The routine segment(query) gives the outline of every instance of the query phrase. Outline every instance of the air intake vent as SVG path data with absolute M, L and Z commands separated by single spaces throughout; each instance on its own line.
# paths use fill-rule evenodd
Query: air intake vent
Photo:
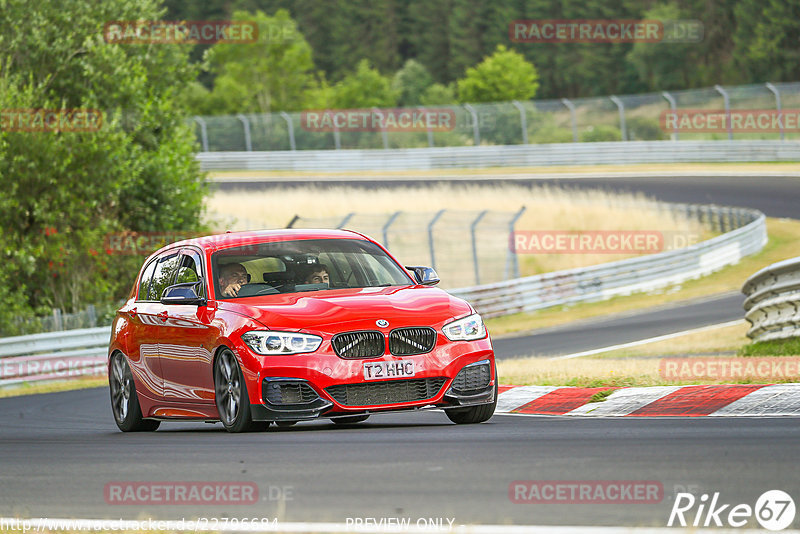
M 446 378 L 429 378 L 425 379 L 395 380 L 354 384 L 350 384 L 329 386 L 326 390 L 339 404 L 347 406 L 357 406 L 380 405 L 408 402 L 429 399 L 435 397 L 444 385 Z
M 306 382 L 294 381 L 265 380 L 263 384 L 262 394 L 264 399 L 269 403 L 273 405 L 288 405 L 307 404 L 319 399 L 318 395 Z
M 391 354 L 400 356 L 420 354 L 430 352 L 435 347 L 437 335 L 436 331 L 428 327 L 410 327 L 392 330 L 389 336 L 389 347 Z
M 333 337 L 332 342 L 333 349 L 339 357 L 347 359 L 374 358 L 384 355 L 385 351 L 385 339 L 383 333 L 376 331 L 361 331 L 357 332 L 350 332 L 338 334 Z
M 454 380 L 451 387 L 456 393 L 470 393 L 484 390 L 488 387 L 491 379 L 490 365 L 487 363 L 467 366 L 460 371 Z

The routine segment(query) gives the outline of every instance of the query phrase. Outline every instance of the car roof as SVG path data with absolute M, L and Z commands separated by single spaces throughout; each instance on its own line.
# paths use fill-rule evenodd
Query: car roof
M 367 240 L 366 236 L 355 231 L 334 229 L 274 229 L 270 230 L 244 231 L 240 232 L 230 232 L 188 239 L 167 245 L 155 253 L 159 253 L 169 248 L 190 245 L 198 246 L 203 249 L 212 251 L 224 248 L 264 242 L 313 239 L 354 239 Z

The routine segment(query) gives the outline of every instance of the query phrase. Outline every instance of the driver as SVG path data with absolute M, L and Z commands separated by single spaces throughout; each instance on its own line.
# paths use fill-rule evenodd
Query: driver
M 311 268 L 306 275 L 304 281 L 307 284 L 324 284 L 329 285 L 330 282 L 329 273 L 326 265 L 320 264 Z
M 237 262 L 220 266 L 219 279 L 219 286 L 224 297 L 237 297 L 242 286 L 248 283 L 249 277 L 246 268 Z

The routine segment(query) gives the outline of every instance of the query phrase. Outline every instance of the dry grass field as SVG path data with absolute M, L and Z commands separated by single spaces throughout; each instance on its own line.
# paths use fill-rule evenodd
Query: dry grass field
M 453 243 L 469 244 L 469 222 L 482 210 L 505 214 L 491 223 L 487 217 L 482 236 L 479 248 L 482 256 L 494 256 L 502 266 L 508 245 L 507 220 L 523 206 L 527 209 L 515 226 L 517 231 L 549 230 L 584 231 L 604 230 L 623 231 L 659 231 L 688 236 L 692 239 L 706 239 L 712 235 L 697 223 L 659 210 L 655 202 L 640 195 L 620 195 L 599 191 L 572 190 L 547 187 L 442 184 L 434 186 L 372 189 L 348 187 L 305 187 L 272 189 L 258 193 L 248 191 L 216 192 L 207 201 L 207 212 L 210 223 L 219 230 L 238 230 L 285 227 L 296 215 L 312 219 L 331 218 L 326 226 L 334 225 L 349 213 L 357 214 L 346 227 L 364 232 L 379 240 L 381 226 L 391 214 L 401 210 L 409 216 L 394 225 L 389 247 L 403 262 L 430 263 L 424 223 L 438 210 L 446 209 L 453 218 L 436 224 L 436 232 L 449 234 L 444 254 L 437 253 L 437 260 L 448 260 L 470 264 L 469 248 L 456 249 Z M 601 263 L 623 259 L 632 255 L 581 253 L 564 254 L 519 254 L 521 275 L 528 275 Z M 464 214 L 460 220 L 455 219 L 456 214 Z

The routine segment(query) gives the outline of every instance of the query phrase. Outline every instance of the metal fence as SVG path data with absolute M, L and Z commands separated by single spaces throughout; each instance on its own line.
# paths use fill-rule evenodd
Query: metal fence
M 713 206 L 672 205 L 674 209 L 696 214 L 706 220 L 717 220 L 720 225 L 725 220 L 734 225 L 741 224 L 738 228 L 706 241 L 682 249 L 583 268 L 554 272 L 491 284 L 454 290 L 450 292 L 468 301 L 485 317 L 494 317 L 572 303 L 604 300 L 615 296 L 653 290 L 707 275 L 727 265 L 736 264 L 742 257 L 760 251 L 767 242 L 766 217 L 759 211 L 740 208 L 721 208 Z
M 311 128 L 300 112 L 283 112 L 193 117 L 199 142 L 203 152 L 254 152 L 362 149 L 385 149 L 597 142 L 609 141 L 762 139 L 767 140 L 800 139 L 797 130 L 733 132 L 699 133 L 679 133 L 665 128 L 660 120 L 663 112 L 685 109 L 730 110 L 746 109 L 783 110 L 800 108 L 800 82 L 760 84 L 629 95 L 589 98 L 542 100 L 439 106 L 434 109 L 447 113 L 452 119 L 452 127 L 440 132 L 429 128 L 419 131 L 391 131 L 374 128 L 370 131 L 341 131 L 335 124 L 327 131 Z M 402 108 L 411 113 L 434 108 Z M 382 116 L 390 111 L 376 108 L 372 111 Z
M 397 257 L 402 258 L 406 265 L 426 265 L 435 268 L 448 287 L 461 287 L 520 277 L 519 263 L 515 250 L 510 245 L 516 222 L 525 211 L 524 207 L 515 212 L 442 210 L 428 213 L 399 211 L 389 214 L 350 213 L 344 217 L 330 218 L 312 218 L 296 216 L 289 224 L 291 228 L 346 228 L 366 234 L 377 239 Z
M 14 337 L 0 338 L 0 385 L 9 385 L 27 382 L 38 382 L 71 379 L 88 376 L 104 376 L 106 372 L 106 364 L 111 328 L 108 326 L 96 328 L 71 330 L 62 332 L 54 332 Z
M 326 172 L 375 170 L 380 171 L 449 169 L 458 168 L 525 167 L 556 165 L 585 165 L 704 162 L 751 162 L 800 161 L 800 143 L 796 141 L 728 140 L 722 141 L 651 141 L 529 145 L 521 145 L 373 150 L 356 149 L 344 151 L 327 150 L 268 152 L 221 152 L 199 153 L 196 157 L 204 171 L 219 170 L 315 171 Z
M 752 324 L 747 335 L 756 342 L 800 336 L 800 257 L 774 263 L 749 277 L 742 289 L 747 298 L 744 304 L 745 318 Z

